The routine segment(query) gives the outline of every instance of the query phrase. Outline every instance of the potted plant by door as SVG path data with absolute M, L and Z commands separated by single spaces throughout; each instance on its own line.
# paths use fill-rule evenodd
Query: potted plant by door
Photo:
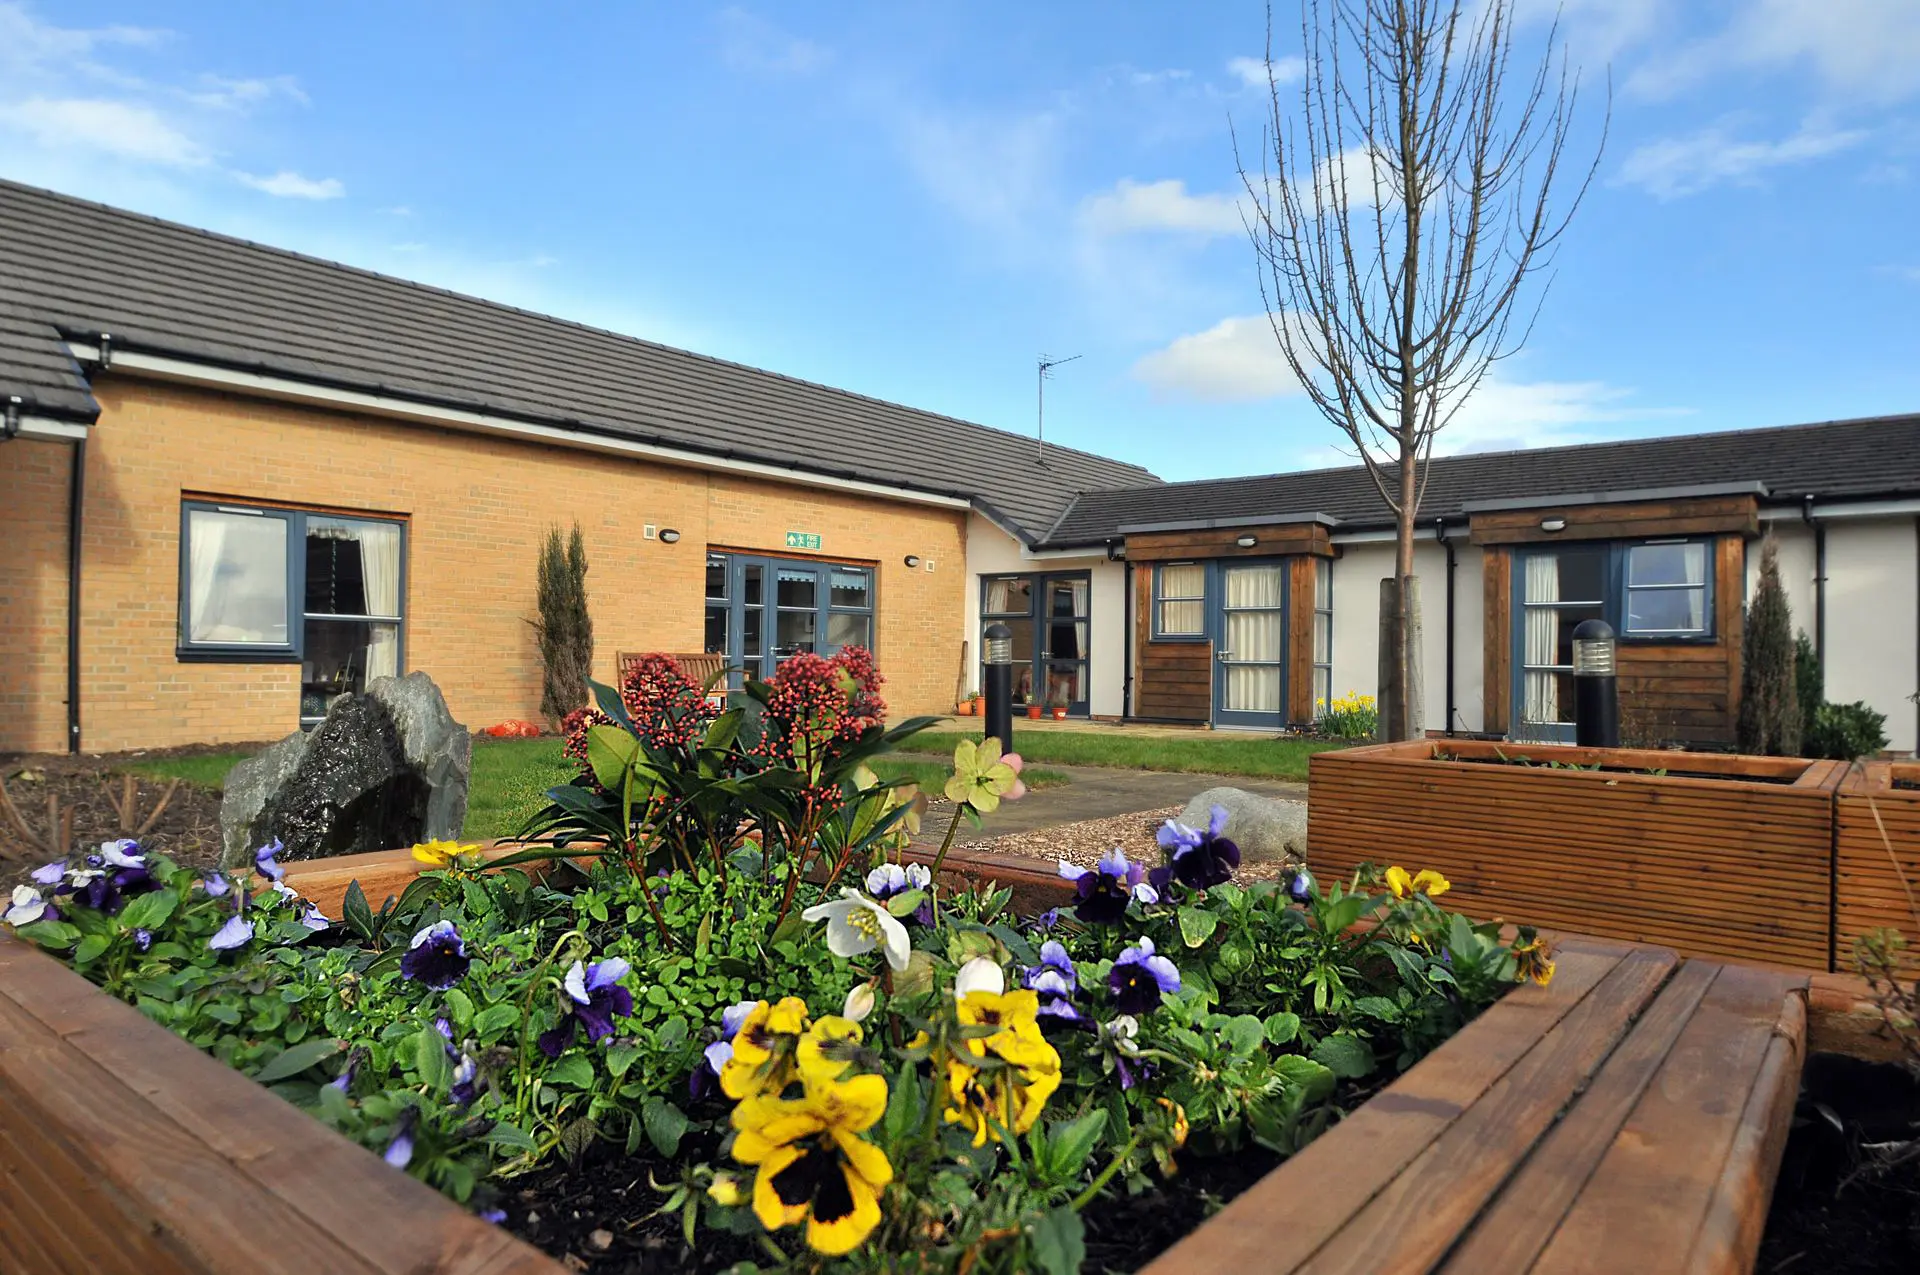
M 1056 720 L 1065 720 L 1068 715 L 1068 693 L 1065 687 L 1061 686 L 1056 689 L 1052 697 L 1051 708 L 1051 716 Z
M 1024 698 L 1026 709 L 1026 716 L 1031 720 L 1040 720 L 1043 715 L 1042 705 L 1029 693 Z
M 973 716 L 975 713 L 976 699 L 970 696 L 958 702 L 956 711 L 959 716 Z

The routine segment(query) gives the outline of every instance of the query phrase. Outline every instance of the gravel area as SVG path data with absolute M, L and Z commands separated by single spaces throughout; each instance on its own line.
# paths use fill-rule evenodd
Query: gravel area
M 1158 867 L 1162 854 L 1155 835 L 1165 820 L 1179 816 L 1182 806 L 1171 807 L 1054 826 L 1046 829 L 969 841 L 964 835 L 958 841 L 971 851 L 992 854 L 1013 854 L 1054 862 L 1064 859 L 1085 867 L 1094 867 L 1102 854 L 1119 846 L 1132 861 Z M 1239 880 L 1276 879 L 1285 864 L 1275 861 L 1244 864 L 1236 875 Z

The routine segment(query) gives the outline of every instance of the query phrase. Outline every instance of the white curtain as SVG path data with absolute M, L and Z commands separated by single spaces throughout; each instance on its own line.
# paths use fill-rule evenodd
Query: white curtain
M 988 582 L 986 605 L 986 611 L 990 614 L 1002 614 L 1014 611 L 1013 592 L 1016 585 L 1025 581 L 1006 579 L 995 579 Z
M 1231 567 L 1225 573 L 1224 603 L 1226 611 L 1222 645 L 1231 654 L 1227 672 L 1224 708 L 1230 711 L 1277 713 L 1281 711 L 1282 653 L 1284 615 L 1281 609 L 1284 586 L 1284 570 L 1279 566 Z
M 370 615 L 396 616 L 400 615 L 400 528 L 397 524 L 364 522 L 353 524 L 354 538 L 359 542 L 366 605 Z M 370 629 L 370 642 L 367 655 L 366 674 L 368 679 L 398 675 L 398 627 L 394 625 L 372 625 Z
M 193 510 L 189 515 L 189 634 L 193 641 L 208 641 L 215 627 L 212 605 L 227 532 L 227 519 L 221 516 Z
M 1204 632 L 1205 565 L 1201 564 L 1170 564 L 1160 567 L 1160 631 L 1167 634 L 1182 635 L 1198 635 Z
M 1556 643 L 1559 613 L 1557 608 L 1531 605 L 1525 610 L 1523 662 L 1528 665 L 1552 665 L 1556 663 Z M 1529 669 L 1524 674 L 1524 701 L 1522 722 L 1555 723 L 1562 721 L 1558 701 L 1558 678 L 1555 672 Z M 1560 601 L 1558 555 L 1537 553 L 1526 556 L 1524 601 L 1529 604 L 1550 603 Z
M 1088 654 L 1088 622 L 1090 594 L 1090 582 L 1081 580 L 1069 581 L 1071 613 L 1074 618 L 1071 635 L 1072 650 L 1068 652 L 1053 651 L 1055 658 L 1063 656 L 1076 659 L 1085 659 Z M 1076 701 L 1081 697 L 1076 695 Z

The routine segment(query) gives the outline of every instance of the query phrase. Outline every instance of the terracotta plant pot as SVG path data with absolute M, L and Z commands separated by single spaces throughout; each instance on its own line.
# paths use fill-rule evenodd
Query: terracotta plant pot
M 1030 704 L 1026 706 L 1026 716 L 1032 720 L 1041 720 L 1043 713 L 1042 706 Z
M 1052 717 L 1056 720 L 1066 720 L 1068 716 L 1068 710 L 1063 707 L 1056 707 L 1052 709 Z
M 973 701 L 970 699 L 959 702 L 956 711 L 958 716 L 973 716 L 975 712 L 975 706 Z

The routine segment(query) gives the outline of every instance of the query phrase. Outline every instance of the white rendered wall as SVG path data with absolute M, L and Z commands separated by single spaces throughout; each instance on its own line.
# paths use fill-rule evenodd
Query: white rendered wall
M 1379 582 L 1393 574 L 1395 554 L 1391 541 L 1345 544 L 1333 565 L 1333 693 L 1337 696 L 1356 691 L 1378 697 Z M 1455 614 L 1455 729 L 1479 730 L 1482 717 L 1482 633 L 1484 629 L 1481 552 L 1463 541 L 1456 541 Z M 1446 729 L 1446 549 L 1429 538 L 1416 544 L 1414 565 L 1421 596 L 1423 639 L 1421 661 L 1424 683 L 1424 713 L 1427 730 Z
M 968 688 L 979 689 L 981 577 L 994 575 L 1076 571 L 1090 571 L 1089 624 L 1089 709 L 1094 716 L 1120 716 L 1124 707 L 1126 608 L 1124 563 L 1109 561 L 1103 553 L 1070 557 L 1031 557 L 1016 539 L 977 513 L 969 515 L 962 638 L 968 653 Z
M 1825 695 L 1831 702 L 1863 701 L 1888 717 L 1885 729 L 1893 749 L 1907 753 L 1917 747 L 1916 706 L 1908 697 L 1915 693 L 1920 659 L 1920 547 L 1912 517 L 1879 519 L 1834 519 L 1825 522 L 1827 541 Z M 1804 625 L 1812 630 L 1810 609 Z M 1796 624 L 1803 622 L 1796 607 Z
M 1797 516 L 1762 524 L 1762 531 L 1771 533 L 1777 545 L 1780 577 L 1788 600 L 1794 630 L 1813 636 L 1816 627 L 1815 606 L 1815 538 L 1812 530 Z M 1757 586 L 1761 554 L 1761 541 L 1748 542 L 1745 599 L 1751 599 Z

